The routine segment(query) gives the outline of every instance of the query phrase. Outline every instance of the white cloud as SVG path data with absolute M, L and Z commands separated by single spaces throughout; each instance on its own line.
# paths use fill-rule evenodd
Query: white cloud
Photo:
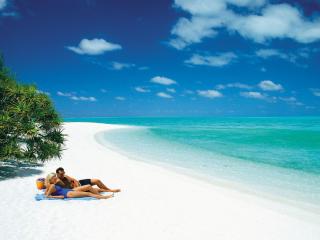
M 226 52 L 228 53 L 223 53 L 218 55 L 212 56 L 203 56 L 196 54 L 193 55 L 190 59 L 185 61 L 185 63 L 195 65 L 202 65 L 214 67 L 221 67 L 229 64 L 237 57 L 234 53 L 230 52 Z
M 177 91 L 173 88 L 167 88 L 166 90 L 169 92 L 174 93 Z
M 228 0 L 225 2 L 241 7 L 259 7 L 264 5 L 269 1 L 267 0 Z
M 301 106 L 305 105 L 304 104 L 300 102 L 294 97 L 279 97 L 278 99 L 285 102 L 290 105 Z
M 58 91 L 57 94 L 59 96 L 67 97 L 72 100 L 77 101 L 85 101 L 94 102 L 98 100 L 94 97 L 77 96 L 75 92 L 64 92 Z
M 142 87 L 137 86 L 139 87 L 135 87 L 135 90 L 138 92 L 145 93 L 150 92 L 150 90 Z
M 311 88 L 310 90 L 313 94 L 315 96 L 320 97 L 320 89 L 315 88 Z
M 171 79 L 166 77 L 156 76 L 154 77 L 150 80 L 151 82 L 163 85 L 168 85 L 177 84 L 177 82 Z
M 172 99 L 170 98 L 174 98 L 172 96 L 164 92 L 158 92 L 157 95 L 158 97 Z
M 7 3 L 7 1 L 5 0 L 0 0 L 0 10 L 4 9 L 6 7 Z
M 278 91 L 283 90 L 283 88 L 281 84 L 277 84 L 269 80 L 263 80 L 265 81 L 261 81 L 258 85 L 262 90 L 267 91 Z
M 223 96 L 219 91 L 215 90 L 198 90 L 197 92 L 199 96 L 200 96 L 213 99 L 214 98 L 219 98 Z
M 301 57 L 306 58 L 310 57 L 311 53 L 315 53 L 319 52 L 320 49 L 318 48 L 311 48 L 306 47 L 298 49 L 297 54 L 297 56 Z
M 111 68 L 115 70 L 121 70 L 127 68 L 131 68 L 135 66 L 135 64 L 128 63 L 112 62 L 111 63 Z
M 87 101 L 94 102 L 98 100 L 94 97 L 90 97 L 78 96 L 71 96 L 70 99 L 77 101 Z
M 253 39 L 254 41 L 262 43 L 269 39 L 280 38 L 290 38 L 301 43 L 308 43 L 316 41 L 320 39 L 320 19 L 311 20 L 311 21 L 306 20 L 300 11 L 296 8 L 288 4 L 275 4 L 266 6 L 259 15 L 239 16 L 235 16 L 236 21 L 234 21 L 230 24 L 230 28 L 235 30 L 244 37 Z
M 100 55 L 108 51 L 110 51 L 119 50 L 123 48 L 118 44 L 111 43 L 106 41 L 103 39 L 96 39 L 96 38 L 91 40 L 87 39 L 82 39 L 77 47 L 73 46 L 68 46 L 67 48 L 72 51 L 78 54 L 85 55 L 83 54 L 92 55 Z
M 279 99 L 287 102 L 294 102 L 298 100 L 294 97 L 279 97 Z
M 175 4 L 174 6 L 182 9 L 188 12 L 193 15 L 202 16 L 209 16 L 216 15 L 226 10 L 227 9 L 227 5 L 234 5 L 240 7 L 259 7 L 265 5 L 265 3 L 269 0 L 213 0 L 175 0 Z
M 242 92 L 241 91 L 240 96 L 247 98 L 251 98 L 264 100 L 268 97 L 267 96 L 259 92 L 251 91 L 247 92 Z
M 218 13 L 225 10 L 226 6 L 225 1 L 221 0 L 214 0 L 216 1 L 208 0 L 175 0 L 175 6 L 184 10 L 194 15 L 210 16 Z
M 41 94 L 45 94 L 49 96 L 51 95 L 50 92 L 39 90 L 36 91 Z
M 301 54 L 299 50 L 299 52 L 298 55 L 290 53 L 291 54 L 286 54 L 280 51 L 281 50 L 271 49 L 261 49 L 257 51 L 256 50 L 256 55 L 261 58 L 266 59 L 273 57 L 277 57 L 282 59 L 285 60 L 290 61 L 288 62 L 296 63 L 298 56 L 306 58 L 307 56 L 306 57 L 307 52 L 306 51 Z
M 256 42 L 263 43 L 268 40 L 289 38 L 301 43 L 310 43 L 320 40 L 320 17 L 307 17 L 297 8 L 286 3 L 280 4 L 269 4 L 268 1 L 262 0 L 255 1 L 251 0 L 175 0 L 175 7 L 179 8 L 189 13 L 192 17 L 188 18 L 180 18 L 171 31 L 172 37 L 168 44 L 178 49 L 182 49 L 189 45 L 196 43 L 200 43 L 204 38 L 213 38 L 220 32 L 218 31 L 225 29 L 232 33 L 236 32 L 245 38 L 250 39 Z M 244 11 L 236 11 L 233 6 L 241 7 Z
M 255 55 L 263 59 L 275 58 L 279 58 L 295 64 L 298 66 L 302 67 L 306 67 L 306 65 L 304 64 L 299 63 L 299 60 L 308 58 L 313 54 L 319 51 L 319 49 L 317 48 L 309 48 L 303 47 L 305 48 L 300 48 L 290 52 L 291 53 L 285 53 L 282 51 L 275 49 L 260 49 L 255 52 Z
M 102 88 L 102 89 L 99 90 L 103 93 L 107 93 L 108 91 L 107 90 Z
M 126 98 L 121 96 L 118 96 L 114 98 L 117 100 L 122 101 L 126 100 Z
M 61 96 L 70 97 L 74 94 L 72 93 L 67 93 L 66 91 L 66 93 L 58 91 L 57 94 L 57 95 Z
M 219 90 L 225 89 L 228 88 L 233 88 L 248 89 L 252 89 L 253 87 L 246 84 L 239 83 L 235 82 L 237 83 L 220 84 L 216 85 L 216 87 L 215 88 Z
M 184 18 L 180 18 L 178 22 L 171 31 L 171 34 L 177 36 L 176 38 L 170 40 L 169 43 L 172 46 L 177 49 L 182 49 L 189 45 L 193 43 L 197 43 L 201 42 L 203 38 L 208 37 L 213 37 L 218 33 L 212 29 L 213 25 L 217 27 L 221 25 L 221 21 L 214 19 L 203 17 L 194 17 L 190 20 Z
M 282 53 L 278 50 L 274 49 L 261 49 L 257 51 L 256 50 L 256 54 L 257 56 L 265 59 L 271 57 L 276 56 L 282 58 L 286 58 L 286 55 Z

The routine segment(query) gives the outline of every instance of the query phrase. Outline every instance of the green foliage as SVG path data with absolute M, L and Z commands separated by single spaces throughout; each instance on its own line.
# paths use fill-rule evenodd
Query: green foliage
M 10 74 L 8 69 L 4 66 L 2 58 L 0 56 L 0 161 L 11 160 L 17 160 L 23 162 L 43 162 L 51 158 L 57 157 L 60 158 L 63 150 L 64 136 L 61 124 L 61 120 L 50 99 L 47 95 L 38 91 L 36 86 L 17 83 Z

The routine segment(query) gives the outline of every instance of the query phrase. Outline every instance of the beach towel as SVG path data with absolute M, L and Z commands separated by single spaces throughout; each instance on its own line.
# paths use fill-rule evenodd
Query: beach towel
M 38 193 L 35 195 L 35 199 L 36 201 L 49 200 L 58 200 L 62 201 L 61 200 L 65 201 L 78 200 L 86 201 L 95 200 L 100 200 L 92 197 L 73 198 L 66 198 L 62 199 L 56 198 L 47 198 L 44 193 Z

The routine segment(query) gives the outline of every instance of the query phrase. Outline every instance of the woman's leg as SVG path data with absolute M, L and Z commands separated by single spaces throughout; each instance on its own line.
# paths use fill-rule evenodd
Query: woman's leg
M 106 199 L 110 198 L 114 196 L 113 194 L 111 195 L 104 196 L 96 194 L 90 192 L 74 191 L 70 191 L 67 193 L 67 197 L 70 198 L 74 198 L 89 197 L 93 197 L 99 199 Z
M 99 194 L 100 190 L 99 192 L 99 189 L 96 189 L 91 186 L 91 185 L 85 185 L 83 186 L 78 187 L 72 189 L 76 191 L 88 192 L 88 191 L 95 194 Z

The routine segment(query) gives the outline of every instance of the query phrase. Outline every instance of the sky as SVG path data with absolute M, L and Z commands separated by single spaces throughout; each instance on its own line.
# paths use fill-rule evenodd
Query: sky
M 316 116 L 320 114 L 320 0 L 288 0 L 284 1 L 260 0 L 153 0 L 49 0 L 45 1 L 25 0 L 0 0 L 0 50 L 5 58 L 5 62 L 19 82 L 36 84 L 40 91 L 48 94 L 63 117 L 143 116 Z

